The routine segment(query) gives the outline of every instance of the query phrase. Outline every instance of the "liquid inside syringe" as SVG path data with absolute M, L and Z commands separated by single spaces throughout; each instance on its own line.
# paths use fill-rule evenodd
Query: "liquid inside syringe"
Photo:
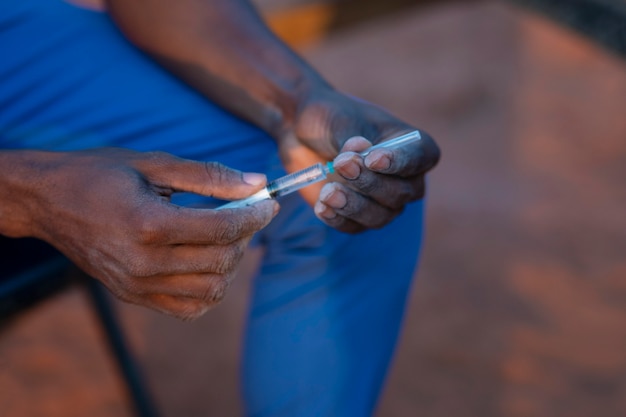
M 239 208 L 248 206 L 262 200 L 273 199 L 289 194 L 314 183 L 320 182 L 327 178 L 327 175 L 335 172 L 331 161 L 325 164 L 319 163 L 304 169 L 287 175 L 272 181 L 263 189 L 249 197 L 228 203 L 217 208 L 218 210 L 230 208 Z M 374 150 L 384 148 L 391 149 L 398 148 L 417 141 L 421 140 L 420 132 L 417 130 L 391 140 L 376 145 L 359 154 L 364 157 Z
M 335 171 L 331 162 L 327 162 L 326 164 L 319 163 L 307 168 L 282 177 L 270 182 L 266 188 L 271 198 L 277 198 L 291 193 L 311 184 L 321 181 L 326 178 L 329 173 L 334 173 Z

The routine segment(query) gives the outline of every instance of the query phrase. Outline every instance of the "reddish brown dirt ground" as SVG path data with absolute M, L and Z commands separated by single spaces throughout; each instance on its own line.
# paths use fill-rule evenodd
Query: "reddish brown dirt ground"
M 458 417 L 620 417 L 626 415 L 626 103 L 626 62 L 558 25 L 500 2 L 434 6 L 380 19 L 337 33 L 305 54 L 336 86 L 382 105 L 431 132 L 445 152 L 441 165 L 431 177 L 427 239 L 399 350 L 378 414 L 387 417 L 435 416 Z M 76 288 L 19 317 L 0 332 L 0 415 L 6 417 L 129 416 L 125 394 L 99 336 L 82 292 Z M 119 304 L 126 327 L 164 416 L 234 416 L 242 412 L 237 392 L 238 351 L 248 285 L 256 256 L 253 252 L 223 305 L 194 323 L 183 323 L 140 308 Z

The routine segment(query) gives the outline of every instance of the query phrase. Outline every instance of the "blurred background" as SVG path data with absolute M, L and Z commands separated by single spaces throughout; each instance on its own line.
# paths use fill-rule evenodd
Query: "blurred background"
M 309 59 L 336 87 L 379 104 L 433 134 L 443 150 L 442 163 L 429 178 L 428 217 L 426 242 L 398 352 L 379 409 L 378 416 L 515 417 L 626 416 L 626 60 L 620 55 L 624 21 L 603 21 L 590 11 L 582 21 L 576 11 L 582 1 L 331 1 L 257 0 L 274 29 Z M 6 417 L 131 416 L 126 393 L 102 339 L 82 288 L 74 287 L 0 326 L 0 415 Z M 224 303 L 194 323 L 183 323 L 144 309 L 117 303 L 127 333 L 163 416 L 234 416 L 242 414 L 237 387 L 240 341 L 250 280 L 260 253 L 251 252 Z M 585 0 L 611 9 L 607 19 L 620 17 L 622 0 Z M 559 13 L 558 8 L 540 7 L 547 4 L 576 6 Z

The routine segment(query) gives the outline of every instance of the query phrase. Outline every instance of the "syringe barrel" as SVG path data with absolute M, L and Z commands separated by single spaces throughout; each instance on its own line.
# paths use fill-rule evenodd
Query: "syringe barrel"
M 312 166 L 285 176 L 272 181 L 267 185 L 267 189 L 271 197 L 274 198 L 289 194 L 309 185 L 323 180 L 326 178 L 328 173 L 331 172 L 332 165 L 326 164 L 318 163 Z
M 216 208 L 216 210 L 229 209 L 237 208 L 241 208 L 249 206 L 257 202 L 269 199 L 271 198 L 268 192 L 267 188 L 264 188 L 253 195 L 246 198 L 239 200 L 232 201 L 221 206 Z
M 365 151 L 361 153 L 361 156 L 365 157 L 371 152 L 377 149 L 385 148 L 389 149 L 393 149 L 401 147 L 413 142 L 416 142 L 422 139 L 420 132 L 416 130 L 395 138 L 391 140 L 379 143 L 371 147 Z

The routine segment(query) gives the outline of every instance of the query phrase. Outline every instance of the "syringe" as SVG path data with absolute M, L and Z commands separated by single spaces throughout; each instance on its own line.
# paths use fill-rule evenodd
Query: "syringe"
M 332 162 L 328 162 L 325 164 L 319 163 L 304 169 L 287 175 L 272 181 L 268 183 L 266 187 L 249 197 L 222 205 L 216 210 L 246 207 L 262 200 L 273 199 L 289 194 L 309 185 L 326 179 L 327 175 L 335 172 Z M 359 155 L 365 158 L 368 154 L 377 149 L 394 149 L 421 140 L 421 136 L 420 131 L 416 130 L 388 141 L 383 142 L 369 148 Z

